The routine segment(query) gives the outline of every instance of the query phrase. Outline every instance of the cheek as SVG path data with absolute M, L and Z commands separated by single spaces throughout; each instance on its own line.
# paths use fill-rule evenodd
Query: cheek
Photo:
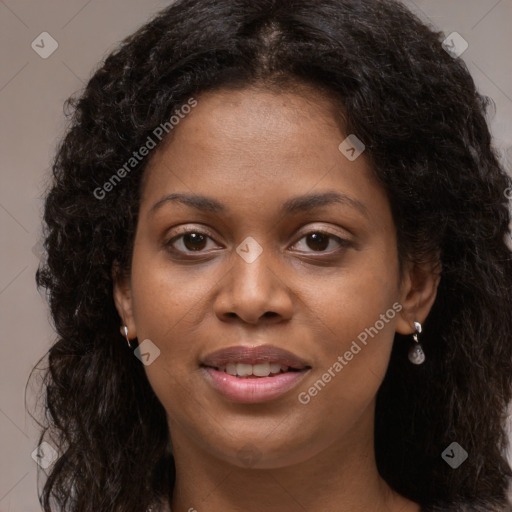
M 317 386 L 326 399 L 334 397 L 351 402 L 365 402 L 375 394 L 383 379 L 387 368 L 394 338 L 396 318 L 401 307 L 398 301 L 398 292 L 392 265 L 387 267 L 387 261 L 385 266 L 369 265 L 357 272 L 348 272 L 328 281 L 322 289 L 322 293 L 311 296 L 306 302 L 314 305 L 310 310 L 310 321 L 317 333 L 318 363 L 316 377 L 327 383 L 328 392 L 324 393 L 322 383 Z M 389 271 L 389 279 L 385 274 Z
M 138 341 L 149 339 L 159 348 L 159 355 L 151 364 L 144 367 L 149 382 L 156 395 L 169 413 L 180 416 L 181 412 L 194 403 L 190 395 L 190 380 L 197 369 L 195 355 L 193 351 L 195 332 L 200 321 L 197 316 L 204 306 L 206 283 L 189 275 L 194 271 L 171 272 L 169 262 L 161 261 L 153 255 L 141 251 L 133 259 L 132 276 L 133 309 Z M 188 413 L 193 413 L 193 407 Z
M 190 378 L 191 372 L 197 369 L 195 355 L 192 349 L 197 326 L 201 323 L 197 316 L 204 306 L 205 292 L 208 288 L 204 280 L 193 277 L 193 270 L 185 270 L 181 272 L 172 271 L 170 264 L 164 257 L 156 257 L 153 253 L 140 249 L 134 255 L 132 266 L 132 279 L 133 311 L 139 344 L 148 339 L 158 347 L 158 357 L 149 365 L 145 366 L 146 375 L 153 389 L 162 402 L 180 402 L 184 384 Z
M 171 264 L 163 254 L 155 254 L 148 250 L 140 249 L 134 256 L 132 268 L 132 286 L 134 315 L 138 334 L 147 338 L 158 340 L 165 345 L 175 345 L 169 344 L 169 340 L 181 339 L 178 333 L 188 332 L 196 326 L 198 320 L 197 315 L 204 310 L 204 302 L 207 297 L 207 293 L 217 278 L 210 272 L 203 272 L 199 276 L 199 269 L 192 266 L 184 266 L 180 268 Z

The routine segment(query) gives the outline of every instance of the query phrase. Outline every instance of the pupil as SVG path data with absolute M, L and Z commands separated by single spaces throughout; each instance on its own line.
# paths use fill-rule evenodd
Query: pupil
M 205 238 L 203 235 L 195 233 L 190 233 L 185 235 L 184 236 L 184 243 L 187 248 L 187 249 L 195 251 L 203 248 L 205 240 Z M 190 247 L 188 242 L 192 241 L 192 243 Z
M 316 243 L 316 247 L 310 247 L 314 249 L 320 250 L 324 250 L 328 247 L 329 241 L 329 237 L 323 234 L 319 233 L 313 233 L 309 235 L 308 236 L 308 246 L 310 241 L 312 241 L 314 245 Z

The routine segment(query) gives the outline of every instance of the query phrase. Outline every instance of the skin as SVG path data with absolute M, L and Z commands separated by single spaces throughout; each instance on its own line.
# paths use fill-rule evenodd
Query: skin
M 272 92 L 255 86 L 235 91 L 223 89 L 199 95 L 197 105 L 172 132 L 172 138 L 154 152 L 146 170 L 130 276 L 115 278 L 114 297 L 120 316 L 129 329 L 129 338 L 150 339 L 162 352 L 145 370 L 150 383 L 166 411 L 176 462 L 177 480 L 171 506 L 173 511 L 249 511 L 288 512 L 419 511 L 419 505 L 393 492 L 378 473 L 374 456 L 373 433 L 376 394 L 386 372 L 395 331 L 406 335 L 414 332 L 413 320 L 423 323 L 435 299 L 439 277 L 432 266 L 406 264 L 400 280 L 395 227 L 387 197 L 371 173 L 365 154 L 350 162 L 337 147 L 347 137 L 333 117 L 334 107 L 323 93 L 305 86 L 290 92 Z M 208 384 L 199 365 L 204 355 L 228 346 L 272 344 L 292 351 L 312 367 L 298 386 L 278 399 L 259 404 L 237 404 L 220 395 Z M 380 330 L 344 368 L 307 405 L 298 402 L 298 393 L 309 389 L 348 349 L 359 334 L 378 320 L 396 301 L 404 308 Z M 279 211 L 284 202 L 295 196 L 328 191 L 347 195 L 363 204 L 365 213 L 346 203 L 335 203 L 285 216 Z M 164 196 L 172 192 L 203 194 L 224 204 L 229 213 L 203 212 L 178 202 L 166 202 L 151 213 L 151 208 Z M 248 235 L 255 239 L 264 252 L 249 264 L 235 250 Z M 166 242 L 178 235 L 177 227 L 208 236 L 200 243 L 184 236 L 174 241 L 175 254 Z M 320 243 L 305 235 L 325 230 L 334 237 Z M 349 242 L 340 246 L 335 236 Z

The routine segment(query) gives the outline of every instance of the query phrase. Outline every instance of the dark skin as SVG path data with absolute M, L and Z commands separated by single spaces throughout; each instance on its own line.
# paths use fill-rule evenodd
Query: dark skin
M 199 95 L 197 107 L 173 130 L 173 138 L 154 152 L 146 170 L 130 276 L 116 279 L 114 297 L 120 315 L 129 330 L 128 338 L 150 339 L 162 352 L 145 370 L 150 383 L 166 411 L 178 474 L 171 510 L 297 512 L 350 512 L 359 511 L 418 512 L 419 505 L 395 493 L 378 474 L 374 454 L 374 419 L 376 394 L 386 372 L 395 333 L 413 334 L 415 320 L 423 323 L 435 300 L 439 277 L 432 265 L 405 263 L 403 275 L 399 275 L 396 231 L 387 196 L 372 175 L 365 154 L 350 162 L 337 148 L 346 137 L 333 118 L 333 106 L 322 92 L 304 87 L 296 91 L 276 93 L 252 86 L 238 91 L 220 90 Z M 235 403 L 223 397 L 206 382 L 199 365 L 202 358 L 214 350 L 235 345 L 273 344 L 292 351 L 312 366 L 297 388 L 274 400 L 256 404 Z M 299 403 L 297 394 L 311 387 L 364 330 L 397 302 L 403 307 L 308 405 Z M 284 202 L 295 196 L 332 191 L 353 199 L 284 215 L 280 210 Z M 172 192 L 202 194 L 223 204 L 227 212 L 204 212 L 179 202 L 168 201 L 151 211 L 159 199 Z M 248 235 L 254 238 L 264 251 L 250 264 L 234 251 Z M 178 237 L 178 229 L 204 234 L 204 238 Z M 247 445 L 257 453 L 250 462 L 239 453 Z M 306 235 L 320 231 L 329 235 L 319 241 Z

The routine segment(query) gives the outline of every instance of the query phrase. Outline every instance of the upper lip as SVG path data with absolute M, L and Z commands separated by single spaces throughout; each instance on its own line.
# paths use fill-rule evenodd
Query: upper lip
M 230 363 L 256 364 L 263 363 L 276 363 L 300 370 L 310 368 L 306 361 L 286 350 L 272 345 L 261 345 L 256 347 L 240 346 L 234 346 L 218 350 L 211 353 L 203 359 L 202 364 L 210 367 L 219 368 Z

